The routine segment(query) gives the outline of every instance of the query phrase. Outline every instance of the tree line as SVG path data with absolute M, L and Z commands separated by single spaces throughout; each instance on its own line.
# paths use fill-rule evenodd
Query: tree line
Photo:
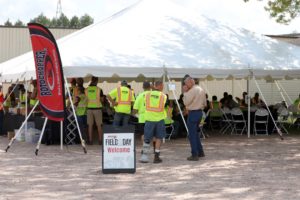
M 70 28 L 79 29 L 87 26 L 93 23 L 94 21 L 94 19 L 90 16 L 87 14 L 84 15 L 80 17 L 76 16 L 74 16 L 70 19 L 65 15 L 62 13 L 59 18 L 53 18 L 51 19 L 47 17 L 42 13 L 40 15 L 35 18 L 30 20 L 31 24 L 33 22 L 42 24 L 43 25 L 50 28 Z M 14 26 L 26 26 L 26 23 L 25 23 L 20 20 L 18 20 L 14 23 L 12 23 L 9 19 L 2 25 L 11 27 Z
M 275 19 L 277 23 L 285 24 L 289 24 L 292 20 L 299 16 L 300 12 L 300 0 L 268 0 L 267 2 L 267 6 L 265 6 L 265 10 L 268 12 L 269 12 L 270 17 Z M 249 0 L 243 0 L 246 2 L 251 1 Z M 257 0 L 260 1 L 262 0 Z

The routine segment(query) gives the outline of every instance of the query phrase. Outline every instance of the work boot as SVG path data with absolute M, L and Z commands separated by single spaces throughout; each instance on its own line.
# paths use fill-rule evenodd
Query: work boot
M 141 156 L 140 160 L 138 160 L 142 163 L 148 163 L 149 161 L 148 155 L 147 155 L 143 153 Z
M 191 155 L 193 156 L 188 157 L 187 160 L 190 161 L 198 161 L 199 159 L 199 157 L 195 156 Z
M 161 154 L 159 152 L 155 152 L 154 159 L 153 163 L 161 163 L 162 162 L 162 158 L 161 160 L 159 156 Z
M 199 154 L 198 152 L 198 157 L 205 157 L 205 155 L 203 151 L 202 150 Z

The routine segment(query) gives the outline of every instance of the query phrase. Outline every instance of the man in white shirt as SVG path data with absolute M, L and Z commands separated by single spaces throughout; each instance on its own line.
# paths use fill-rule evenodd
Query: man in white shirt
M 191 156 L 187 158 L 187 160 L 192 161 L 198 161 L 199 157 L 203 157 L 205 156 L 198 132 L 198 128 L 201 118 L 202 118 L 203 110 L 206 106 L 206 98 L 205 91 L 198 85 L 196 85 L 194 79 L 188 75 L 187 74 L 184 78 L 183 83 L 184 83 L 183 88 L 184 95 L 183 100 L 187 110 L 188 110 L 188 114 L 187 125 L 189 133 L 189 139 L 191 147 Z

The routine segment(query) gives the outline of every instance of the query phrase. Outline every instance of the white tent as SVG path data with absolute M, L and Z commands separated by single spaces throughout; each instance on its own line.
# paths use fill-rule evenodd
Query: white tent
M 177 5 L 167 0 L 143 0 L 125 9 L 105 20 L 87 27 L 70 35 L 58 40 L 64 71 L 65 77 L 83 77 L 92 75 L 102 77 L 136 77 L 140 76 L 151 77 L 162 77 L 165 68 L 171 77 L 182 77 L 186 72 L 196 77 L 204 77 L 209 76 L 226 78 L 231 77 L 241 78 L 249 76 L 249 67 L 256 77 L 278 77 L 282 78 L 291 77 L 300 78 L 300 47 L 281 42 L 241 29 L 228 27 Z M 0 64 L 0 68 L 2 75 L 2 81 L 14 81 L 18 79 L 27 79 L 35 78 L 35 71 L 32 51 Z

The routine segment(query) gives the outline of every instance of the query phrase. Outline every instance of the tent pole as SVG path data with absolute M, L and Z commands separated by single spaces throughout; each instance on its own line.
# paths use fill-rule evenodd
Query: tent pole
M 232 92 L 231 93 L 233 97 L 234 97 L 235 96 L 234 91 L 235 87 L 234 89 L 234 78 L 232 78 Z M 234 99 L 234 98 L 233 98 L 233 99 Z
M 275 79 L 275 83 L 278 89 L 278 91 L 279 91 L 281 96 L 285 103 L 286 107 L 288 107 L 286 100 L 282 92 L 282 90 L 279 86 L 276 80 Z
M 280 87 L 284 92 L 288 99 L 291 105 L 292 103 L 293 105 L 293 102 L 290 97 L 287 93 L 285 89 L 279 81 L 276 81 L 277 84 L 281 86 Z M 287 105 L 287 102 L 286 103 Z
M 28 83 L 29 82 L 25 81 L 25 120 L 27 118 L 27 114 L 29 113 L 27 113 L 28 105 L 27 100 L 28 102 Z M 27 127 L 28 129 L 27 124 L 26 122 L 25 129 L 25 133 L 27 133 Z
M 248 121 L 247 119 L 248 123 L 247 121 L 248 125 L 247 132 L 248 138 L 250 138 L 250 123 L 251 119 L 249 118 L 251 117 L 250 113 L 251 115 L 250 110 L 250 80 L 252 76 L 252 73 L 249 68 L 249 72 L 250 72 L 248 76 L 247 83 L 247 96 L 246 96 L 248 107 Z

